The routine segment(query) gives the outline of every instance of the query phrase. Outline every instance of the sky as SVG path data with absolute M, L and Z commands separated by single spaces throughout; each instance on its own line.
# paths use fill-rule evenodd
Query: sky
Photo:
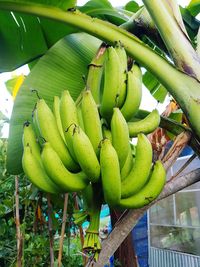
M 1 94 L 0 101 L 0 111 L 8 117 L 10 117 L 12 112 L 13 102 L 13 100 L 11 96 L 7 91 L 4 83 L 5 83 L 6 80 L 10 79 L 15 75 L 19 75 L 23 73 L 23 74 L 27 75 L 29 71 L 27 66 L 24 66 L 12 72 L 9 72 L 0 74 L 0 96 Z M 143 95 L 142 102 L 140 108 L 149 110 L 150 111 L 154 109 L 154 108 L 158 108 L 160 112 L 161 113 L 166 105 L 167 102 L 168 104 L 169 99 L 167 99 L 163 105 L 156 103 L 158 102 L 154 99 L 146 88 L 143 88 Z M 111 4 L 114 6 L 122 6 L 126 4 L 130 0 L 110 0 Z M 8 123 L 4 128 L 3 131 L 3 135 L 4 137 L 8 136 L 9 127 Z M 178 0 L 178 3 L 183 6 L 185 6 L 191 1 L 187 0 Z M 78 0 L 78 5 L 83 5 L 89 0 Z M 138 4 L 142 4 L 142 0 L 137 0 Z

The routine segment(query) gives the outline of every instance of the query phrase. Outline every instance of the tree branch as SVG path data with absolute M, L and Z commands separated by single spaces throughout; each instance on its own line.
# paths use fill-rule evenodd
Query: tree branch
M 167 183 L 166 184 L 163 191 L 160 195 L 159 198 L 147 206 L 144 207 L 140 209 L 134 210 L 130 210 L 127 215 L 123 218 L 119 224 L 117 224 L 106 240 L 103 242 L 102 249 L 100 253 L 98 262 L 93 264 L 94 267 L 101 267 L 105 265 L 109 260 L 109 259 L 114 253 L 117 249 L 119 245 L 123 242 L 126 237 L 137 223 L 138 221 L 147 210 L 153 205 L 160 200 L 165 198 L 197 182 L 200 180 L 200 168 L 199 168 L 183 176 L 181 176 Z
M 166 170 L 168 170 L 176 160 L 183 150 L 184 148 L 188 143 L 191 137 L 191 134 L 188 132 L 183 132 L 177 136 L 173 144 L 167 153 L 162 160 L 164 166 Z
M 53 242 L 53 232 L 52 219 L 51 215 L 52 217 L 52 206 L 50 198 L 50 194 L 47 194 L 48 211 L 48 224 L 49 234 L 50 250 L 50 267 L 54 267 L 54 257 Z
M 58 267 L 61 267 L 62 261 L 61 263 L 62 258 L 63 246 L 64 238 L 66 223 L 67 216 L 66 212 L 67 214 L 68 198 L 68 193 L 66 193 L 65 196 L 64 200 L 63 215 L 62 224 L 61 233 L 59 247 L 58 262 Z

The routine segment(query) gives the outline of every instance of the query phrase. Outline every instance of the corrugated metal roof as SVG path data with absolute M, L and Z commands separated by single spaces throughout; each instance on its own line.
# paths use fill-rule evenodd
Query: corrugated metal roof
M 181 253 L 173 251 L 150 247 L 149 260 L 149 267 L 200 267 L 200 257 L 189 254 Z

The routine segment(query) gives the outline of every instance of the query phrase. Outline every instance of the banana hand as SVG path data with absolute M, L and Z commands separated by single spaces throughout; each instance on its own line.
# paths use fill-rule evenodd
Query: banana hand
M 120 82 L 120 89 L 119 93 L 118 106 L 121 107 L 124 103 L 126 96 L 126 91 L 127 73 L 127 57 L 126 52 L 124 48 L 121 44 L 117 44 L 117 46 L 115 46 L 115 51 L 117 52 L 120 62 L 121 67 Z
M 121 82 L 120 83 L 121 68 L 120 61 L 118 55 L 113 47 L 109 47 L 107 50 L 107 57 L 105 61 L 104 74 L 104 85 L 103 92 L 100 109 L 100 112 L 103 118 L 105 118 L 109 123 L 110 121 L 112 116 L 113 110 L 113 108 L 117 106 L 118 102 L 119 95 Z
M 138 121 L 132 122 L 128 122 L 129 134 L 130 137 L 135 137 L 138 135 L 136 134 L 142 133 L 147 134 L 152 132 L 159 126 L 160 122 L 160 116 L 157 110 L 155 108 L 148 116 L 143 119 Z
M 77 126 L 76 126 L 74 127 L 73 128 L 73 148 L 77 159 L 83 171 L 92 182 L 96 182 L 99 180 L 100 176 L 100 165 L 92 145 L 87 135 L 83 132 L 81 128 Z
M 41 150 L 40 147 L 39 143 L 37 142 L 37 138 L 32 126 L 29 122 L 25 122 L 24 125 L 22 141 L 24 147 L 28 146 L 31 147 L 31 151 L 34 157 L 39 161 L 41 160 L 40 151 Z
M 64 164 L 69 170 L 74 171 L 78 171 L 79 167 L 72 158 L 59 132 L 55 118 L 51 110 L 43 99 L 39 99 L 37 103 L 36 111 L 36 118 L 40 132 L 41 136 L 47 141 L 50 142 L 53 148 L 58 154 Z
M 166 178 L 166 173 L 164 168 L 161 162 L 157 161 L 154 166 L 153 172 L 152 173 L 147 183 L 140 191 L 133 195 L 127 198 L 121 199 L 119 205 L 119 207 L 125 208 L 132 209 L 140 208 L 146 205 L 147 205 L 155 199 L 156 199 L 161 192 L 165 184 Z
M 112 139 L 112 143 L 117 153 L 119 159 L 120 169 L 123 167 L 127 157 L 130 147 L 129 138 L 129 134 L 128 127 L 126 121 L 121 112 L 119 109 L 120 108 L 114 108 L 113 111 L 113 115 L 111 121 L 111 127 Z
M 141 102 L 142 94 L 142 73 L 138 65 L 133 65 L 132 69 L 128 72 L 127 77 L 128 75 L 127 84 L 127 93 L 125 101 L 121 109 L 121 111 L 127 122 L 128 121 L 137 113 Z
M 152 162 L 152 149 L 151 144 L 146 136 L 142 134 L 139 134 L 138 137 L 138 143 L 137 141 L 135 160 L 133 167 L 129 174 L 122 182 L 121 186 L 122 194 L 122 198 L 128 197 L 139 191 L 145 184 L 147 182 L 151 168 Z
M 65 138 L 67 145 L 68 148 L 74 160 L 75 159 L 76 161 L 76 157 L 73 148 L 72 140 L 73 130 L 71 126 L 73 124 L 79 125 L 78 124 L 78 117 L 76 105 L 74 101 L 70 95 L 69 91 L 66 90 L 62 92 L 62 94 L 60 104 L 60 115 Z
M 77 173 L 72 173 L 67 170 L 63 164 L 55 150 L 54 150 L 50 144 L 50 143 L 46 142 L 43 149 L 41 157 L 42 157 L 42 161 L 45 169 L 50 178 L 60 187 L 66 192 L 78 192 L 82 190 L 88 185 L 89 181 L 86 176 L 85 173 L 81 172 Z
M 97 156 L 99 155 L 99 144 L 103 137 L 102 138 L 102 134 L 101 123 L 100 118 L 96 103 L 95 102 L 93 98 L 92 94 L 90 90 L 85 90 L 83 93 L 81 107 L 82 115 L 84 126 L 84 130 L 87 135 L 89 138 L 92 145 Z
M 22 164 L 24 172 L 29 179 L 35 186 L 39 188 L 43 191 L 54 194 L 58 194 L 58 193 L 62 192 L 62 189 L 58 186 L 50 179 L 38 158 L 35 157 L 31 150 L 31 147 L 26 145 L 24 148 L 24 150 L 22 160 Z
M 58 96 L 54 96 L 53 107 L 53 113 L 55 117 L 58 129 L 61 136 L 64 142 L 65 142 L 64 132 L 63 131 L 62 124 L 60 116 L 60 100 Z
M 101 173 L 102 183 L 104 198 L 108 205 L 113 206 L 117 205 L 121 197 L 121 183 L 120 170 L 118 158 L 117 154 L 109 139 L 103 139 L 101 143 L 100 157 Z

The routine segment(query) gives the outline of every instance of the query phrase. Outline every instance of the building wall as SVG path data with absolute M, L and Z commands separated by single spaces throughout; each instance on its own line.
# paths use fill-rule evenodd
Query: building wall
M 152 207 L 149 212 L 149 237 L 150 235 L 149 244 L 150 247 L 149 252 L 149 259 L 150 267 L 179 267 L 196 266 L 200 267 L 200 182 L 199 182 L 161 201 Z M 188 159 L 190 156 L 179 158 L 168 172 L 168 178 L 175 174 Z M 192 170 L 200 167 L 200 160 L 196 157 L 180 175 L 187 173 Z M 186 260 L 193 262 L 194 265 L 187 264 Z M 164 263 L 172 260 L 168 265 L 163 265 Z M 182 261 L 182 265 L 178 264 Z

